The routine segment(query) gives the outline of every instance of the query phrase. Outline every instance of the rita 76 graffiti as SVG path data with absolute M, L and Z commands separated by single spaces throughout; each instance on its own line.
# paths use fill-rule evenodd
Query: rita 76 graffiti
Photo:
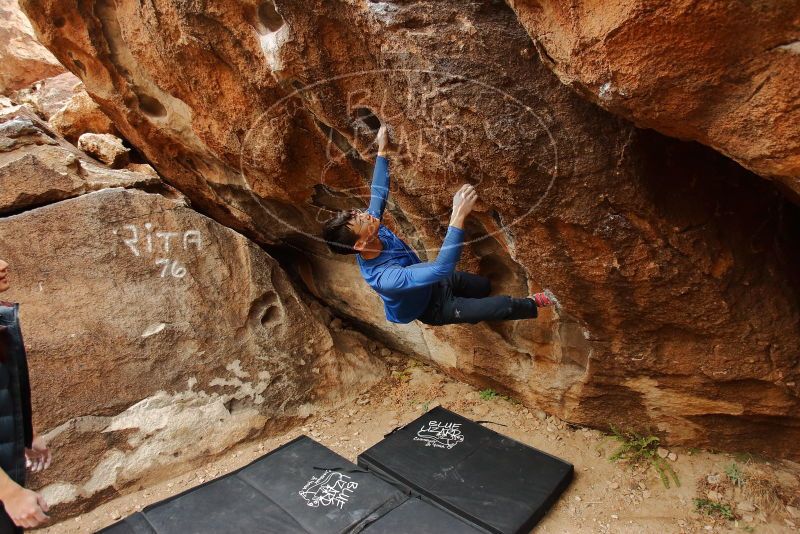
M 183 232 L 167 231 L 156 231 L 153 223 L 144 223 L 144 231 L 140 231 L 139 227 L 131 224 L 122 226 L 120 230 L 115 229 L 111 232 L 115 235 L 122 235 L 124 243 L 135 257 L 158 255 L 154 265 L 161 266 L 160 277 L 165 278 L 169 276 L 176 278 L 183 278 L 187 273 L 187 269 L 176 260 L 171 258 L 171 254 L 181 250 L 188 252 L 192 246 L 196 251 L 200 251 L 204 245 L 201 232 L 194 229 Z

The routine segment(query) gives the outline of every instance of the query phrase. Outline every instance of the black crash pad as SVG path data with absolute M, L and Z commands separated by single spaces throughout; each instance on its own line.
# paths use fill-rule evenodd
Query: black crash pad
M 456 516 L 424 502 L 417 498 L 411 498 L 373 523 L 369 524 L 362 532 L 368 534 L 486 534 L 485 530 L 472 526 Z
M 369 525 L 377 522 L 408 499 L 406 493 L 360 468 L 309 438 L 301 436 L 239 470 L 155 504 L 101 531 L 108 534 L 215 534 L 236 533 L 325 534 L 359 532 Z
M 358 464 L 387 479 L 391 479 L 427 500 L 492 533 L 499 534 L 520 534 L 529 532 L 544 515 L 570 483 L 573 473 L 573 465 L 555 457 L 506 437 L 441 407 L 437 407 L 411 423 L 397 430 L 358 457 Z

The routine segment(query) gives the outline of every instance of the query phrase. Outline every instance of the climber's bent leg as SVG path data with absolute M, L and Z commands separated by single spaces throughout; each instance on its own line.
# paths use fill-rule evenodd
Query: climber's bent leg
M 486 277 L 466 272 L 455 271 L 450 279 L 450 283 L 453 295 L 457 297 L 478 298 L 488 297 L 491 291 L 491 281 Z
M 528 298 L 513 298 L 509 296 L 493 296 L 479 299 L 455 297 L 443 303 L 442 314 L 443 324 L 470 323 L 474 324 L 483 321 L 494 321 L 528 319 L 537 318 L 538 310 L 534 301 Z
M 494 296 L 482 298 L 467 298 L 454 296 L 449 283 L 439 283 L 434 286 L 431 302 L 428 307 L 419 318 L 421 322 L 433 325 L 468 323 L 474 324 L 483 321 L 514 320 L 536 318 L 538 314 L 538 310 L 534 301 L 528 298 L 513 298 L 509 296 Z

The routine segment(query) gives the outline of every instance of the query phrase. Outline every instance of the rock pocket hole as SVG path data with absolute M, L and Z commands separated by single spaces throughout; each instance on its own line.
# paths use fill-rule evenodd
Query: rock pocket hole
M 276 305 L 269 305 L 261 317 L 261 324 L 265 327 L 278 321 L 280 314 L 280 308 Z
M 261 24 L 264 28 L 270 32 L 275 32 L 281 29 L 285 22 L 281 16 L 277 11 L 273 2 L 271 1 L 266 1 L 259 5 L 258 10 L 258 17 Z
M 139 103 L 139 107 L 142 112 L 151 117 L 158 118 L 164 117 L 167 113 L 166 109 L 161 102 L 154 98 L 147 95 L 137 92 L 137 95 Z
M 480 274 L 490 279 L 492 286 L 498 294 L 505 294 L 517 297 L 524 297 L 526 294 L 526 287 L 524 283 L 520 278 L 520 274 L 517 269 L 512 268 L 511 261 L 496 254 L 490 254 L 480 258 L 479 263 L 479 270 Z
M 279 54 L 280 46 L 286 39 L 288 35 L 288 28 L 284 20 L 277 11 L 274 4 L 271 0 L 267 0 L 259 4 L 255 14 L 252 17 L 253 20 L 252 25 L 258 33 L 261 46 L 266 61 L 270 69 L 274 71 L 281 71 L 283 67 Z
M 81 71 L 85 76 L 86 73 L 86 68 L 84 64 L 79 60 L 74 58 L 71 58 L 73 63 L 77 69 Z
M 230 414 L 234 414 L 242 410 L 247 407 L 245 403 L 241 400 L 237 399 L 231 399 L 224 404 L 226 408 Z
M 382 124 L 379 118 L 369 109 L 365 107 L 359 107 L 354 110 L 357 122 L 365 129 L 376 132 L 380 128 Z

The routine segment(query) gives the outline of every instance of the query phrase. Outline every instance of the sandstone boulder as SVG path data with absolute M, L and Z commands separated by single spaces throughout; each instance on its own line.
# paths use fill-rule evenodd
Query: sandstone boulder
M 0 125 L 0 153 L 13 151 L 28 146 L 55 146 L 59 144 L 50 133 L 48 128 L 42 128 L 38 119 L 26 108 L 19 106 L 11 106 L 3 109 L 3 115 L 6 119 Z M 17 113 L 24 109 L 29 113 Z
M 209 459 L 241 441 L 276 430 L 314 411 L 318 405 L 351 398 L 382 375 L 382 368 L 366 352 L 367 339 L 347 329 L 328 334 L 329 311 L 296 293 L 276 262 L 245 238 L 190 209 L 184 197 L 163 183 L 148 165 L 131 165 L 134 170 L 112 170 L 95 162 L 53 132 L 50 127 L 25 106 L 11 106 L 0 112 L 0 256 L 13 264 L 14 289 L 3 296 L 21 302 L 33 384 L 36 428 L 50 439 L 58 459 L 50 470 L 31 479 L 30 484 L 44 492 L 54 518 L 63 518 L 91 507 L 135 485 L 154 483 Z
M 101 189 L 114 187 L 165 188 L 156 174 L 145 172 L 131 172 L 127 170 L 110 170 L 94 162 L 57 135 L 42 121 L 25 107 L 20 106 L 0 112 L 0 131 L 7 135 L 0 134 L 0 144 L 7 147 L 6 151 L 0 153 L 0 215 L 19 212 Z M 10 137 L 25 130 L 27 134 Z M 25 142 L 38 139 L 42 142 Z
M 42 39 L 79 78 L 125 138 L 146 156 L 164 178 L 210 216 L 264 244 L 301 256 L 293 264 L 324 301 L 370 333 L 439 363 L 444 369 L 481 387 L 491 387 L 569 420 L 606 429 L 608 424 L 658 431 L 666 443 L 753 450 L 798 458 L 800 390 L 800 262 L 795 245 L 800 235 L 799 211 L 769 183 L 708 148 L 644 131 L 590 103 L 558 81 L 511 9 L 503 3 L 446 1 L 404 3 L 277 0 L 230 2 L 214 8 L 174 0 L 98 2 L 92 12 L 53 0 L 22 0 Z M 460 268 L 490 276 L 496 291 L 521 295 L 547 286 L 563 301 L 561 313 L 546 311 L 537 322 L 449 326 L 444 328 L 387 324 L 377 297 L 359 278 L 353 258 L 332 258 L 317 238 L 321 222 L 338 208 L 364 206 L 370 191 L 372 126 L 387 123 L 405 152 L 392 160 L 393 186 L 384 222 L 416 248 L 423 260 L 437 257 L 453 193 L 465 181 L 475 184 L 482 199 L 467 228 L 468 241 Z
M 40 116 L 49 121 L 51 117 L 61 110 L 82 87 L 81 80 L 69 71 L 59 75 L 35 82 L 32 86 L 16 92 L 14 96 L 16 101 L 23 104 L 30 104 Z
M 582 1 L 566 3 L 555 0 L 508 0 L 534 41 L 542 60 L 558 75 L 561 80 L 605 108 L 629 118 L 642 127 L 653 128 L 665 134 L 710 145 L 760 175 L 777 180 L 800 202 L 800 72 L 800 5 L 794 0 L 783 0 L 765 3 L 706 1 L 700 5 L 689 0 L 674 1 L 601 3 Z
M 114 135 L 108 134 L 84 133 L 78 138 L 78 147 L 89 155 L 104 163 L 112 168 L 117 169 L 126 166 L 129 162 L 129 156 L 130 150 L 124 146 L 122 140 Z
M 143 163 L 131 163 L 126 166 L 126 170 L 139 173 L 146 174 L 156 177 L 158 176 L 157 172 L 149 164 Z
M 36 81 L 56 75 L 65 71 L 52 54 L 36 40 L 29 21 L 19 8 L 17 0 L 0 0 L 0 63 L 2 67 L 0 71 L 0 93 L 4 94 L 27 86 Z
M 35 426 L 50 439 L 59 461 L 31 483 L 44 492 L 59 517 L 94 505 L 137 483 L 151 483 L 178 473 L 194 461 L 205 461 L 235 444 L 307 416 L 319 405 L 357 394 L 380 377 L 383 369 L 370 358 L 360 337 L 341 332 L 332 337 L 316 311 L 298 295 L 276 262 L 246 238 L 191 210 L 183 199 L 114 187 L 0 219 L 0 251 L 13 268 L 13 288 L 7 297 L 20 302 L 23 328 L 29 350 Z
M 78 143 L 80 137 L 85 133 L 114 135 L 119 134 L 110 119 L 101 111 L 99 107 L 85 91 L 81 90 L 72 96 L 57 113 L 53 114 L 49 121 L 54 130 L 72 143 Z M 99 144 L 96 139 L 91 145 Z M 100 151 L 105 154 L 107 149 Z

